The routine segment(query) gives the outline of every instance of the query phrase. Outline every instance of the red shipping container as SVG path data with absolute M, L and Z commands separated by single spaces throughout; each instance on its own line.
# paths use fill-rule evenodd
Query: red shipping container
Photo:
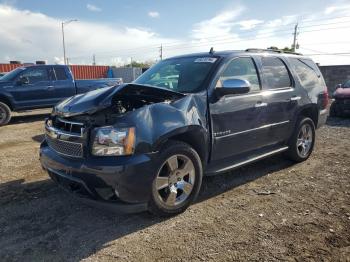
M 75 79 L 89 79 L 106 78 L 108 69 L 109 69 L 109 66 L 100 66 L 80 65 L 70 65 L 71 70 Z
M 109 67 L 110 66 L 100 66 L 80 65 L 70 65 L 71 70 L 75 79 L 89 79 L 106 78 Z M 23 66 L 20 64 L 0 64 L 0 72 L 9 72 L 18 67 Z
M 23 66 L 20 64 L 0 64 L 0 72 L 9 72 L 18 67 Z

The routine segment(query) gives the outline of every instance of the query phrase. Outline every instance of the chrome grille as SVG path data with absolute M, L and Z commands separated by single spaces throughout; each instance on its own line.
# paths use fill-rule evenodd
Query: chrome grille
M 83 157 L 83 145 L 80 143 L 76 143 L 52 138 L 48 135 L 46 135 L 46 140 L 49 146 L 50 147 L 58 153 L 64 155 L 74 157 Z
M 84 124 L 82 123 L 74 122 L 62 119 L 61 118 L 57 118 L 54 124 L 55 128 L 61 130 L 59 131 L 67 132 L 75 136 L 79 135 L 81 137 L 84 131 Z
M 46 139 L 48 146 L 58 153 L 66 156 L 83 158 L 84 140 L 85 142 L 84 131 L 85 131 L 83 123 L 74 122 L 66 120 L 59 118 L 53 119 L 55 120 L 48 119 L 45 124 L 46 134 Z

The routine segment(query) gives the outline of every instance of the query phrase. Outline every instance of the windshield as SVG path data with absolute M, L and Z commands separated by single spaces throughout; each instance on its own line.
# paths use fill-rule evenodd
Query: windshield
M 350 88 L 350 80 L 346 81 L 342 87 L 345 88 Z
M 169 59 L 159 62 L 148 70 L 137 79 L 133 83 L 155 86 L 182 93 L 192 93 L 204 90 L 203 83 L 208 74 L 218 59 L 214 57 L 186 57 L 184 58 L 177 58 Z
M 19 72 L 23 71 L 26 68 L 20 67 L 18 68 L 17 68 L 6 74 L 2 77 L 0 79 L 2 81 L 11 81 L 17 76 Z

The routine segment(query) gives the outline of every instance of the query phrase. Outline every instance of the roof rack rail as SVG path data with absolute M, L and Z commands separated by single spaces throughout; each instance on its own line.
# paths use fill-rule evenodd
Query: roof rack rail
M 246 52 L 270 52 L 283 54 L 284 53 L 288 54 L 303 55 L 300 53 L 290 51 L 286 51 L 278 49 L 265 49 L 253 48 L 249 48 L 244 51 Z

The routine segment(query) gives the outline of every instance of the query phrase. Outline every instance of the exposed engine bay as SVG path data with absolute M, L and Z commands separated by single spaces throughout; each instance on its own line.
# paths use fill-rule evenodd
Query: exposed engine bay
M 141 95 L 134 95 L 122 96 L 116 95 L 112 100 L 112 111 L 115 113 L 119 114 L 123 114 L 130 111 L 133 111 L 146 105 L 148 105 L 161 102 L 169 103 L 172 101 L 163 98 L 157 97 L 153 97 Z
M 148 105 L 159 103 L 166 103 L 168 104 L 187 95 L 169 90 L 148 86 L 133 84 L 126 84 L 126 85 L 113 89 L 107 89 L 85 94 L 85 95 L 74 97 L 72 99 L 58 105 L 55 109 L 55 114 L 68 118 L 78 119 L 93 126 L 112 125 L 116 122 L 116 119 L 129 112 L 131 112 Z

